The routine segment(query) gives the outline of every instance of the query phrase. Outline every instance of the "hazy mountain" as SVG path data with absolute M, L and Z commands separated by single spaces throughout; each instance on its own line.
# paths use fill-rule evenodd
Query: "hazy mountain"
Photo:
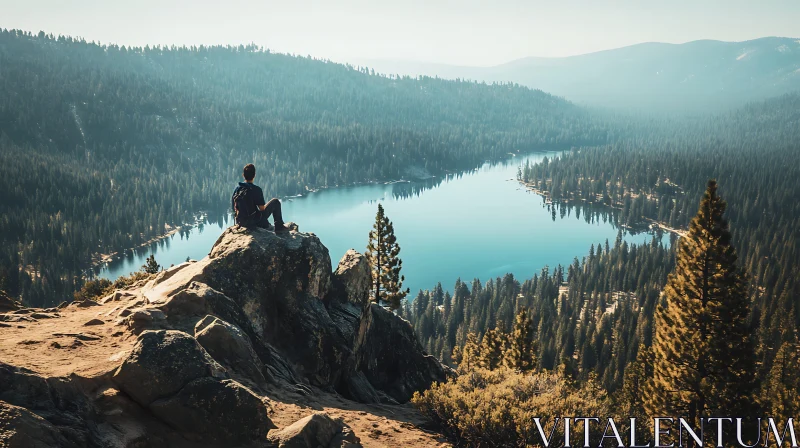
M 525 58 L 494 67 L 463 67 L 409 62 L 372 60 L 359 62 L 380 72 L 413 75 L 434 75 L 446 78 L 463 78 L 495 82 L 511 81 L 567 98 L 576 102 L 595 106 L 653 108 L 668 110 L 704 110 L 730 107 L 800 89 L 800 39 L 769 37 L 745 42 L 697 41 L 681 44 L 649 43 L 565 58 Z

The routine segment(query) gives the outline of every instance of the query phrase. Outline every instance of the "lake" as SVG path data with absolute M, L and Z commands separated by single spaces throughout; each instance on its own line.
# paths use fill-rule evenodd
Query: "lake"
M 451 290 L 457 278 L 467 281 L 478 278 L 484 281 L 512 272 L 520 281 L 531 277 L 545 266 L 567 265 L 587 254 L 591 244 L 603 243 L 608 239 L 612 245 L 619 230 L 608 210 L 564 206 L 557 211 L 541 197 L 524 189 L 515 179 L 518 166 L 526 161 L 537 163 L 545 157 L 557 157 L 559 153 L 538 153 L 496 164 L 487 164 L 473 171 L 427 181 L 364 185 L 329 189 L 282 201 L 284 220 L 297 222 L 301 231 L 315 233 L 329 250 L 334 268 L 347 249 L 354 248 L 363 253 L 379 202 L 383 204 L 387 215 L 393 222 L 403 261 L 404 286 L 410 287 L 413 297 L 419 289 L 431 289 L 440 281 L 446 290 Z M 151 252 L 161 266 L 183 263 L 187 258 L 198 259 L 205 257 L 224 228 L 233 221 L 226 216 L 217 220 L 165 238 L 150 246 L 135 251 L 101 269 L 98 276 L 113 279 L 140 269 Z M 630 243 L 644 243 L 654 236 L 648 233 L 624 233 L 623 238 Z M 659 235 L 663 242 L 668 245 L 667 236 Z

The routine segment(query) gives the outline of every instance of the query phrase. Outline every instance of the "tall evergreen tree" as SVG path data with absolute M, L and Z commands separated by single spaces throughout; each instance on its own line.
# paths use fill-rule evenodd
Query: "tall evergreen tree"
M 669 277 L 663 293 L 663 300 L 656 310 L 653 349 L 654 365 L 651 391 L 644 406 L 650 415 L 682 415 L 699 428 L 701 418 L 714 415 L 748 416 L 752 413 L 752 393 L 754 389 L 754 350 L 748 323 L 749 306 L 746 280 L 737 265 L 737 255 L 730 243 L 731 235 L 725 218 L 726 202 L 717 195 L 717 183 L 711 180 L 701 201 L 698 213 L 691 221 L 688 233 L 680 239 L 676 257 L 676 267 Z
M 523 306 L 516 315 L 514 326 L 511 332 L 508 336 L 508 346 L 504 355 L 504 362 L 507 367 L 524 372 L 532 370 L 536 365 L 532 321 L 529 310 Z
M 800 396 L 797 395 L 800 388 L 800 357 L 798 353 L 798 347 L 796 341 L 787 341 L 782 344 L 776 355 L 762 390 L 761 397 L 764 401 L 764 407 L 768 409 L 771 416 L 780 421 L 785 421 L 789 418 L 796 418 L 800 409 Z
M 374 291 L 373 300 L 377 303 L 385 303 L 393 310 L 398 309 L 402 301 L 409 292 L 408 288 L 402 290 L 402 283 L 405 277 L 400 274 L 402 266 L 402 261 L 399 257 L 400 248 L 396 240 L 392 223 L 386 215 L 381 204 L 378 204 L 378 209 L 374 226 L 369 235 L 369 241 L 366 254 L 367 259 L 371 267 Z

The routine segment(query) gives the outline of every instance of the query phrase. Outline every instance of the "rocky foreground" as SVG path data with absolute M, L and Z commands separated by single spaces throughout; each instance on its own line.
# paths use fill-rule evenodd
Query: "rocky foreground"
M 295 231 L 278 235 L 268 230 L 226 229 L 205 259 L 175 266 L 126 290 L 119 290 L 98 301 L 79 302 L 52 309 L 28 309 L 6 297 L 0 297 L 0 447 L 271 447 L 446 446 L 440 435 L 424 430 L 424 421 L 407 402 L 415 392 L 446 378 L 446 368 L 423 351 L 408 323 L 369 301 L 370 273 L 365 257 L 351 249 L 332 273 L 329 251 L 315 235 Z

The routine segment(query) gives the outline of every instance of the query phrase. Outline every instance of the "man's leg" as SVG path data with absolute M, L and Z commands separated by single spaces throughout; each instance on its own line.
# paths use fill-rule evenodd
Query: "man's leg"
M 269 214 L 261 211 L 257 211 L 257 216 L 255 220 L 255 226 L 261 228 L 271 230 L 271 226 L 268 220 Z
M 282 218 L 281 203 L 277 198 L 272 198 L 266 205 L 266 209 L 261 213 L 266 216 L 272 216 L 275 224 L 275 229 L 279 230 L 283 228 L 284 222 Z

